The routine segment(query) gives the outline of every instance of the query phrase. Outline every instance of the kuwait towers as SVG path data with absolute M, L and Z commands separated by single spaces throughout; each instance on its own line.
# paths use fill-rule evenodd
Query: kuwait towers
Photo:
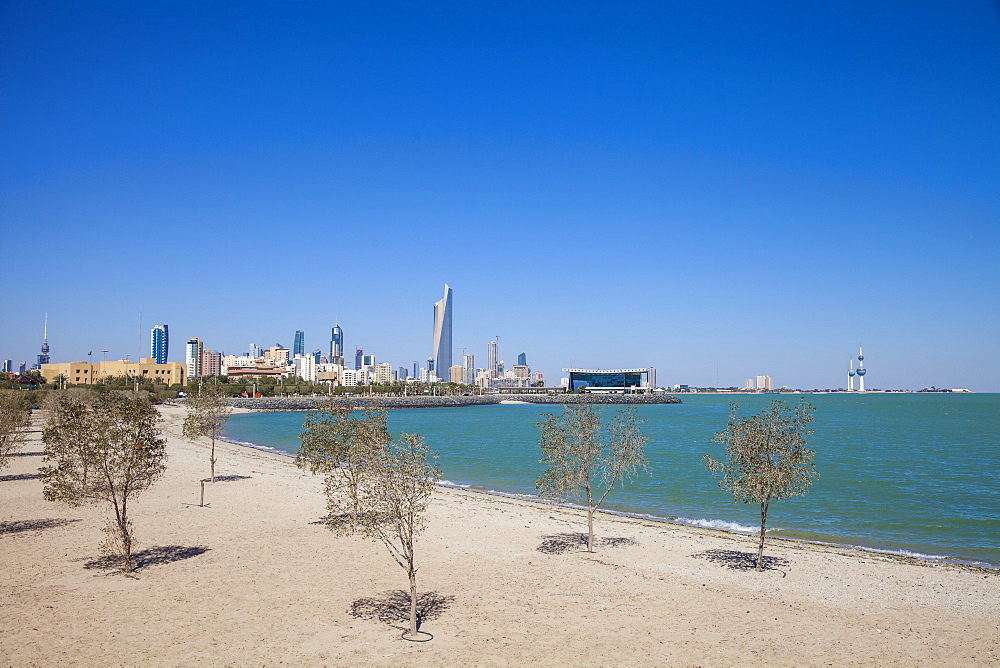
M 452 365 L 452 289 L 445 283 L 444 288 L 444 295 L 441 300 L 434 303 L 433 350 L 434 372 L 442 382 L 448 382 L 450 369 Z
M 864 377 L 866 373 L 863 362 L 864 358 L 861 346 L 859 346 L 859 354 L 857 358 L 859 363 L 858 369 L 854 369 L 853 364 L 853 359 L 850 360 L 850 365 L 848 373 L 848 385 L 847 390 L 850 392 L 855 391 L 854 384 L 854 380 L 855 374 L 858 378 L 859 386 L 857 391 L 861 392 L 865 392 L 864 381 Z

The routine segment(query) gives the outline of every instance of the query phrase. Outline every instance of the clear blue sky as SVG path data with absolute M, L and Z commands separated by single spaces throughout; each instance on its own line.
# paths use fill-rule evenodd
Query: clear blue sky
M 198 335 L 215 351 L 244 352 L 250 342 L 291 346 L 295 329 L 305 330 L 307 349 L 327 349 L 331 326 L 339 320 L 350 352 L 358 345 L 399 367 L 431 353 L 432 307 L 447 281 L 454 289 L 454 340 L 485 365 L 486 343 L 499 334 L 501 357 L 511 364 L 519 351 L 554 384 L 565 367 L 656 366 L 660 384 L 735 385 L 756 374 L 771 374 L 777 385 L 806 388 L 843 386 L 848 361 L 864 343 L 869 387 L 918 389 L 931 384 L 1000 392 L 1000 21 L 996 3 L 662 2 L 80 2 L 0 1 L 0 212 L 4 262 L 0 358 L 35 361 L 47 311 L 53 361 L 84 360 L 89 350 L 109 349 L 108 359 L 148 354 L 148 328 L 169 323 L 172 360 L 183 360 L 183 340 Z

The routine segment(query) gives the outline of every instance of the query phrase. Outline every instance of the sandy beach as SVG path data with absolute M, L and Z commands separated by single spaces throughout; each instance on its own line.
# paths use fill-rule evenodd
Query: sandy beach
M 168 446 L 168 472 L 133 508 L 141 567 L 133 578 L 97 568 L 105 507 L 72 508 L 44 501 L 36 474 L 42 459 L 38 415 L 24 449 L 0 475 L 0 552 L 3 556 L 0 609 L 8 624 L 0 630 L 0 661 L 12 665 L 80 664 L 185 665 L 195 664 L 402 665 L 788 665 L 837 664 L 991 665 L 1000 663 L 1000 574 L 995 571 L 921 562 L 849 549 L 770 540 L 766 549 L 772 568 L 759 574 L 749 566 L 754 538 L 605 515 L 597 520 L 598 552 L 588 555 L 576 534 L 586 530 L 583 512 L 444 487 L 436 492 L 429 513 L 429 528 L 418 541 L 419 586 L 426 615 L 421 628 L 435 636 L 429 643 L 412 643 L 399 637 L 405 623 L 392 620 L 393 591 L 406 588 L 406 576 L 381 545 L 364 538 L 337 538 L 320 522 L 325 510 L 321 479 L 297 469 L 290 458 L 225 443 L 217 444 L 219 482 L 206 485 L 206 507 L 199 507 L 199 481 L 208 474 L 208 442 L 191 442 L 180 437 L 181 407 L 162 407 Z

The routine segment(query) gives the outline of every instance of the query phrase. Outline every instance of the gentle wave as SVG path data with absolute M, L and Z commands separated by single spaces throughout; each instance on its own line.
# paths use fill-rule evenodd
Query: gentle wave
M 716 519 L 695 519 L 679 517 L 672 521 L 678 523 L 703 528 L 739 533 L 751 534 L 755 534 L 759 533 L 760 527 L 745 526 L 734 522 Z M 766 529 L 766 533 L 777 529 L 773 527 Z
M 218 437 L 218 440 L 227 442 L 232 444 L 250 448 L 290 457 L 295 457 L 294 454 L 284 450 L 275 448 L 268 446 L 259 445 L 254 443 L 225 437 Z

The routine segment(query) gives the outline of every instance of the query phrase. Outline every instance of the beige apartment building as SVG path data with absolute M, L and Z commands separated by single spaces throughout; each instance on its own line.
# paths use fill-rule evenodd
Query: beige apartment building
M 186 385 L 187 373 L 186 365 L 176 362 L 157 364 L 153 358 L 142 358 L 139 362 L 123 361 L 106 361 L 97 363 L 79 362 L 41 364 L 41 373 L 47 382 L 53 382 L 59 375 L 63 375 L 70 384 L 94 384 L 107 377 L 138 377 L 144 380 L 152 380 L 158 383 L 169 385 L 176 384 Z

